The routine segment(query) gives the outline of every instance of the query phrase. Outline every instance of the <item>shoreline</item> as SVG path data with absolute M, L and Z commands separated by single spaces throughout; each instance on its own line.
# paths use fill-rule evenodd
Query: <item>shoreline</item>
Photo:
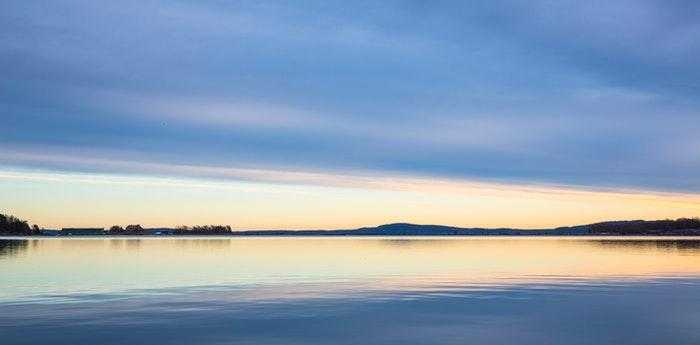
M 299 234 L 275 235 L 267 234 L 257 235 L 245 234 L 241 235 L 235 234 L 228 235 L 220 234 L 204 235 L 199 234 L 195 235 L 60 235 L 56 236 L 48 235 L 0 235 L 0 240 L 11 239 L 72 239 L 76 238 L 89 239 L 118 239 L 122 238 L 126 239 L 137 238 L 167 239 L 178 238 L 352 238 L 465 238 L 477 238 L 481 237 L 506 238 L 618 238 L 663 238 L 670 239 L 677 238 L 700 239 L 700 234 L 689 234 L 685 235 L 673 234 L 587 234 L 568 235 L 564 234 L 559 235 L 555 234 L 493 235 L 486 234 L 478 235 L 454 235 L 432 234 L 413 235 L 379 234 L 354 234 L 340 235 L 336 234 L 318 235 Z

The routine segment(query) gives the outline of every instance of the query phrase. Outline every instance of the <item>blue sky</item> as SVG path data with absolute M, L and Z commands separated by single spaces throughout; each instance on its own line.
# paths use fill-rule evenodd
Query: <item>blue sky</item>
M 332 179 L 305 177 L 301 185 L 343 185 L 343 176 L 368 176 L 447 179 L 460 182 L 551 185 L 590 190 L 630 190 L 653 193 L 700 193 L 700 34 L 700 3 L 693 1 L 380 1 L 305 1 L 283 2 L 239 1 L 7 1 L 0 4 L 0 114 L 3 124 L 0 148 L 4 170 L 210 179 L 267 183 L 288 183 L 280 174 L 291 172 L 337 176 Z

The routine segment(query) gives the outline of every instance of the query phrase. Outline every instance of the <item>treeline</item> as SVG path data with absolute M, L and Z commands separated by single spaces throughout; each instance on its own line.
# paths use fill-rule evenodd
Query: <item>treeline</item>
M 175 234 L 178 235 L 224 235 L 232 233 L 232 228 L 228 225 L 205 225 L 201 226 L 195 226 L 191 227 L 185 226 L 181 226 L 175 229 Z
M 121 227 L 120 225 L 114 225 L 106 232 L 110 235 L 141 235 L 145 234 L 145 229 L 139 224 L 132 224 L 125 227 Z
M 161 235 L 165 234 L 174 235 L 224 235 L 231 234 L 233 230 L 229 225 L 199 225 L 190 227 L 188 226 L 181 226 L 174 229 L 170 228 L 153 228 L 147 229 L 138 224 L 134 224 L 123 227 L 116 225 L 112 226 L 107 232 L 108 235 L 128 235 L 132 236 L 137 235 Z
M 700 218 L 680 218 L 675 220 L 668 219 L 664 220 L 646 221 L 641 220 L 629 221 L 618 221 L 597 223 L 589 225 L 590 234 L 595 235 L 700 235 Z
M 35 235 L 60 236 L 67 234 L 74 235 L 128 235 L 132 236 L 145 235 L 229 235 L 252 236 L 298 236 L 383 235 L 397 236 L 408 235 L 529 235 L 590 235 L 597 236 L 614 235 L 631 236 L 635 235 L 678 236 L 700 236 L 700 218 L 685 218 L 648 221 L 639 220 L 629 221 L 612 221 L 579 226 L 537 230 L 499 229 L 460 228 L 430 225 L 400 224 L 389 224 L 376 227 L 344 230 L 282 231 L 244 231 L 234 232 L 229 225 L 212 225 L 182 226 L 175 228 L 144 228 L 138 224 L 132 224 L 125 227 L 115 225 L 103 232 L 101 228 L 95 229 L 71 229 L 72 231 L 43 230 L 36 225 L 31 225 L 26 221 L 11 215 L 0 214 L 0 235 L 9 236 L 31 236 Z
M 29 224 L 26 220 L 23 220 L 11 215 L 0 214 L 0 235 L 23 236 L 39 235 L 40 231 L 39 227 L 35 224 L 31 226 Z

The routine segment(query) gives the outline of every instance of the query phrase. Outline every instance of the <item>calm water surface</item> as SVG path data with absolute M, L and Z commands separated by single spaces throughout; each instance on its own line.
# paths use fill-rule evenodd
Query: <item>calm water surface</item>
M 349 238 L 174 238 L 0 239 L 0 344 L 496 344 L 700 344 L 700 238 L 538 238 L 516 237 L 408 238 Z

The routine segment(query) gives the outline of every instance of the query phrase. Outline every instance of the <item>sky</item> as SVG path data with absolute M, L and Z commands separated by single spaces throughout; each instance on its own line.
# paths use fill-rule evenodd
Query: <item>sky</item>
M 402 221 L 468 226 L 513 226 L 535 228 L 616 219 L 646 219 L 700 216 L 700 20 L 700 4 L 696 1 L 353 1 L 119 1 L 55 0 L 0 2 L 0 210 L 48 227 L 141 223 L 148 226 L 219 223 L 242 229 L 344 228 Z

